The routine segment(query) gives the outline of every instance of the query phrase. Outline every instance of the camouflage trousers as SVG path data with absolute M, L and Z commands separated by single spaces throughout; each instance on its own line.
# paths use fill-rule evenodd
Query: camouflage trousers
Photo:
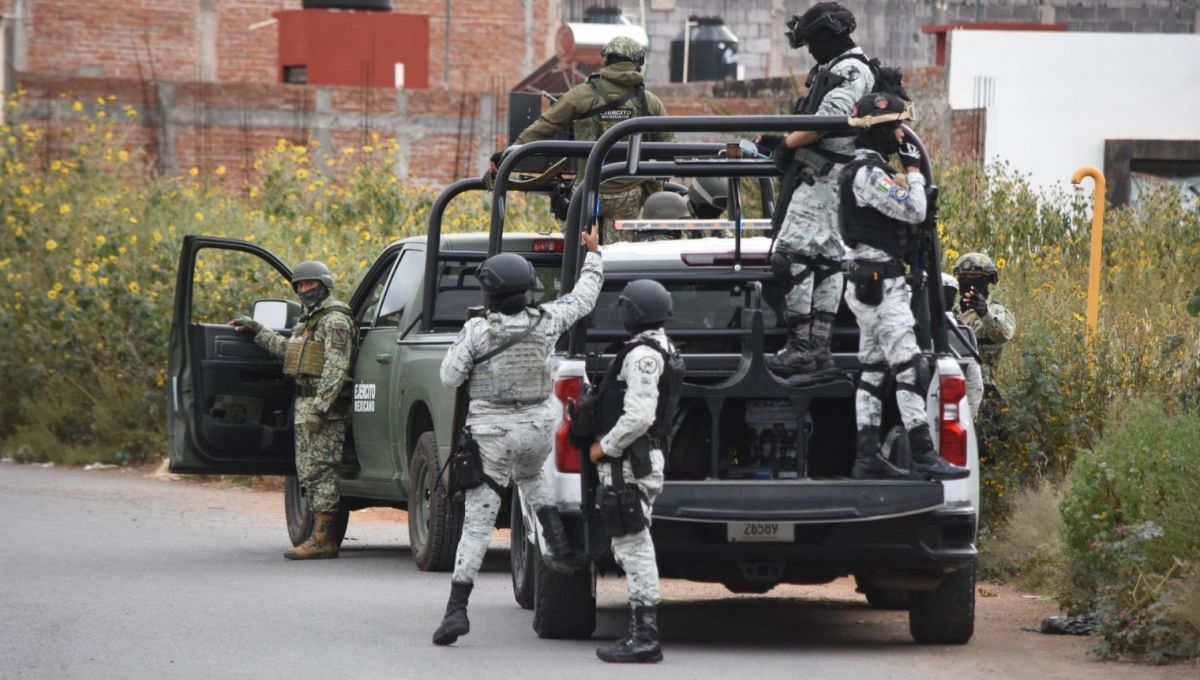
M 964 371 L 964 375 L 967 388 L 967 397 L 971 410 L 973 419 L 978 420 L 985 391 L 981 368 L 978 362 L 968 355 Z
M 308 398 L 297 398 L 295 406 L 295 459 L 299 484 L 304 493 L 313 512 L 333 512 L 337 508 L 340 498 L 338 488 L 338 467 L 342 460 L 344 446 L 349 420 L 344 418 L 324 420 L 320 429 L 314 433 L 304 422 L 311 411 Z
M 611 543 L 615 561 L 626 573 L 631 607 L 655 606 L 660 602 L 659 581 L 655 551 L 649 528 L 636 533 L 612 538 Z M 644 495 L 643 512 L 648 524 L 652 515 L 653 503 L 663 488 L 664 476 L 664 457 L 661 450 L 655 449 L 651 451 L 652 472 L 647 476 L 636 480 L 636 484 Z M 612 478 L 609 464 L 602 464 L 598 468 L 601 483 L 611 486 Z M 622 463 L 625 480 L 634 480 L 631 462 L 626 458 Z
M 624 192 L 608 194 L 601 192 L 600 197 L 600 222 L 602 233 L 602 243 L 612 243 L 632 240 L 632 232 L 615 230 L 615 221 L 638 218 L 646 197 L 642 184 Z
M 554 422 L 553 416 L 530 421 L 513 421 L 511 415 L 507 422 L 497 422 L 496 416 L 489 416 L 485 422 L 467 420 L 473 438 L 479 444 L 484 472 L 501 486 L 514 482 L 534 511 L 552 502 L 549 486 L 542 469 L 552 447 Z M 464 523 L 456 554 L 453 578 L 455 582 L 473 583 L 486 553 L 502 500 L 488 484 L 466 491 Z
M 836 180 L 842 166 L 837 164 L 830 173 L 816 178 L 813 185 L 800 184 L 793 194 L 780 229 L 778 241 L 795 253 L 809 257 L 821 257 L 839 262 L 845 252 L 838 225 L 838 190 Z M 817 312 L 837 314 L 843 287 L 843 276 L 840 270 L 817 283 L 812 269 L 802 263 L 793 263 L 791 269 L 793 284 L 784 297 L 787 317 L 809 316 Z
M 856 393 L 856 419 L 858 428 L 881 425 L 882 401 L 871 392 L 881 392 L 887 377 L 885 366 L 890 368 L 898 384 L 918 385 L 916 368 L 904 365 L 920 353 L 914 330 L 915 321 L 910 308 L 910 295 L 904 276 L 883 279 L 883 298 L 879 305 L 867 305 L 857 299 L 853 281 L 847 285 L 845 300 L 855 315 L 860 331 L 859 352 L 858 357 L 864 368 L 860 377 L 860 386 Z M 902 421 L 906 431 L 927 422 L 925 396 L 905 389 L 896 389 L 896 399 Z M 871 388 L 864 388 L 863 383 L 869 384 Z

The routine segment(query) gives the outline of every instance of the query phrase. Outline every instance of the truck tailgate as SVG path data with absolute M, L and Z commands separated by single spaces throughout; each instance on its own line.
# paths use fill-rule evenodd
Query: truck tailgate
M 653 515 L 656 519 L 694 521 L 766 521 L 811 522 L 861 521 L 930 511 L 943 506 L 943 486 L 937 482 L 857 480 L 837 480 L 667 481 L 654 504 Z

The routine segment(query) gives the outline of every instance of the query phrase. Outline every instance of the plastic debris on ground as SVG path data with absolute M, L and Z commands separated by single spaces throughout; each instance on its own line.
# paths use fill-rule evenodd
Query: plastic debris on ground
M 113 464 L 100 463 L 98 462 L 96 463 L 89 464 L 83 467 L 83 470 L 87 471 L 96 470 L 100 470 L 115 469 L 120 466 Z
M 1090 613 L 1078 616 L 1070 617 L 1059 615 L 1045 617 L 1041 622 L 1036 632 L 1054 635 L 1088 635 L 1100 624 L 1100 617 L 1098 613 Z

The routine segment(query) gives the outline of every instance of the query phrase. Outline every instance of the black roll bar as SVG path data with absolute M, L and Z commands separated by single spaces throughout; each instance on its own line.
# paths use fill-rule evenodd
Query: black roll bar
M 466 192 L 476 190 L 481 191 L 486 188 L 481 178 L 469 178 L 456 181 L 441 192 L 434 202 L 430 210 L 427 232 L 425 275 L 422 305 L 424 312 L 421 316 L 421 332 L 429 332 L 432 328 L 437 281 L 440 268 L 439 251 L 442 223 L 446 209 L 453 199 Z

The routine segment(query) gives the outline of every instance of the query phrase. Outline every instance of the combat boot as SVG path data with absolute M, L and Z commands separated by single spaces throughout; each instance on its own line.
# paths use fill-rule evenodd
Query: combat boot
M 469 633 L 470 626 L 467 614 L 467 606 L 470 594 L 473 588 L 473 583 L 468 583 L 452 581 L 450 595 L 443 620 L 433 635 L 432 641 L 435 645 L 444 646 L 454 643 L 459 637 Z
M 817 370 L 828 370 L 836 367 L 831 351 L 831 345 L 833 326 L 837 315 L 826 312 L 818 312 L 814 314 L 810 332 L 810 347 Z
M 597 655 L 602 661 L 613 663 L 656 663 L 663 660 L 658 629 L 656 607 L 652 606 L 632 607 L 629 632 L 625 637 L 611 644 L 597 648 Z
M 912 463 L 910 467 L 910 475 L 916 479 L 941 480 L 950 480 L 966 478 L 971 474 L 969 468 L 956 466 L 948 462 L 937 453 L 933 445 L 929 425 L 923 423 L 907 432 L 912 454 Z
M 776 353 L 765 358 L 766 367 L 778 376 L 788 376 L 800 373 L 808 373 L 816 370 L 817 365 L 812 356 L 810 342 L 810 325 L 811 317 L 807 316 L 788 317 L 788 339 L 786 345 Z
M 285 559 L 297 560 L 334 558 L 338 556 L 339 548 L 334 537 L 333 527 L 335 519 L 335 513 L 322 512 L 315 515 L 311 536 L 303 543 L 285 552 Z
M 851 472 L 851 477 L 859 480 L 874 479 L 901 479 L 909 477 L 909 473 L 895 466 L 882 455 L 879 437 L 879 428 L 875 426 L 868 426 L 858 430 L 856 446 L 857 453 L 855 462 Z
M 542 555 L 543 560 L 547 566 L 556 571 L 567 573 L 575 571 L 563 562 L 572 552 L 570 542 L 557 507 L 549 504 L 538 509 L 536 513 L 549 552 Z

